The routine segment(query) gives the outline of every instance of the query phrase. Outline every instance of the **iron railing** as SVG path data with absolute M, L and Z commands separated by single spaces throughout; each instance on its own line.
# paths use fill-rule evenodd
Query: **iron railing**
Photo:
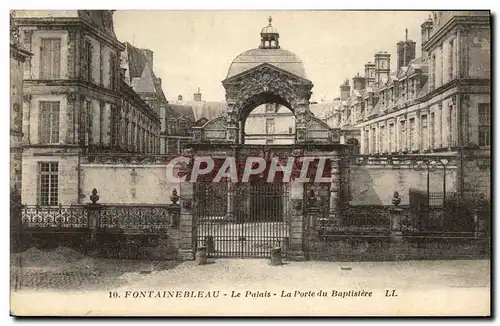
M 42 228 L 59 229 L 65 229 L 80 228 L 85 229 L 94 228 L 98 230 L 107 229 L 133 230 L 157 232 L 171 228 L 177 228 L 179 223 L 180 205 L 89 205 L 58 206 L 54 207 L 32 206 L 23 206 L 21 213 L 21 225 L 22 229 L 38 229 Z
M 62 205 L 53 207 L 39 206 L 23 206 L 21 210 L 21 224 L 23 228 L 87 228 L 89 225 L 88 210 L 83 206 L 65 206 Z
M 169 206 L 148 206 L 124 205 L 120 206 L 116 205 L 113 206 L 105 206 L 98 210 L 98 215 L 97 226 L 101 229 L 124 229 L 135 230 L 152 231 L 150 232 L 164 230 L 177 226 L 177 216 Z

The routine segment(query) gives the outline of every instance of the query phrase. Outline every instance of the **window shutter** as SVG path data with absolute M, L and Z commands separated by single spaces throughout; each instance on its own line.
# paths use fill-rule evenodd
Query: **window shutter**
M 53 73 L 52 77 L 55 78 L 60 78 L 61 54 L 61 43 L 60 39 L 53 39 L 53 58 L 52 58 L 54 66 L 53 67 Z

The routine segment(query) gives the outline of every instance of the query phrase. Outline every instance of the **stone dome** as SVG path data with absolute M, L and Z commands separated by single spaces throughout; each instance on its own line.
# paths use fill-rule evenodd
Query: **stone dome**
M 236 75 L 265 63 L 267 63 L 289 72 L 303 78 L 307 78 L 305 68 L 303 63 L 298 56 L 290 51 L 282 49 L 267 48 L 263 49 L 253 49 L 243 52 L 234 59 L 229 68 L 226 79 Z

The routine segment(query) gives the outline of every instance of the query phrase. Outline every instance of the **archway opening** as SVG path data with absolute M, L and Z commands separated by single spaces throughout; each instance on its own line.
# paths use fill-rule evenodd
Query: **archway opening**
M 264 93 L 252 97 L 244 105 L 238 118 L 240 129 L 240 142 L 244 144 L 259 144 L 263 145 L 282 144 L 295 144 L 295 139 L 296 119 L 289 103 L 279 96 L 271 93 Z

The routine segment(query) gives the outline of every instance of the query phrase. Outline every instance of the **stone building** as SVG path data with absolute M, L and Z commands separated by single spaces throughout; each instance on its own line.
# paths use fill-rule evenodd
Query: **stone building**
M 168 102 L 162 88 L 162 80 L 155 75 L 154 70 L 154 53 L 149 49 L 140 49 L 126 42 L 125 49 L 121 54 L 121 67 L 125 83 L 154 111 L 155 115 L 159 117 L 161 121 L 161 125 L 159 129 L 158 125 L 151 120 L 141 118 L 136 123 L 132 117 L 132 130 L 135 124 L 139 125 L 140 130 L 138 134 L 140 138 L 137 144 L 144 144 L 140 151 L 148 153 L 159 153 L 161 145 L 160 134 L 166 128 L 164 123 L 165 119 L 166 109 Z
M 202 99 L 202 94 L 199 86 L 197 92 L 193 93 L 193 100 L 186 100 L 182 95 L 178 95 L 177 100 L 170 101 L 167 106 L 165 116 L 162 120 L 162 124 L 166 127 L 162 129 L 161 138 L 161 154 L 181 153 L 187 143 L 193 141 L 193 132 L 192 128 L 195 126 L 202 126 L 210 120 L 220 115 L 225 109 L 227 103 L 220 101 L 207 101 Z
M 14 18 L 20 29 L 20 44 L 33 54 L 32 60 L 24 66 L 23 126 L 22 204 L 47 206 L 77 204 L 84 198 L 80 186 L 81 173 L 80 158 L 82 154 L 91 153 L 131 151 L 144 152 L 154 152 L 160 130 L 160 114 L 123 82 L 120 66 L 120 54 L 127 47 L 116 39 L 113 27 L 113 10 L 76 10 L 42 11 L 21 10 L 13 12 Z
M 489 195 L 489 162 L 491 137 L 490 48 L 490 18 L 488 12 L 448 11 L 433 13 L 421 26 L 421 55 L 417 58 L 416 43 L 407 39 L 397 43 L 397 70 L 389 72 L 391 56 L 385 53 L 375 53 L 375 62 L 366 64 L 364 76 L 355 76 L 352 80 L 352 90 L 348 80 L 340 86 L 341 102 L 340 108 L 329 114 L 340 118 L 340 127 L 346 132 L 352 132 L 359 142 L 361 154 L 436 154 L 459 158 L 456 167 L 456 177 L 454 189 L 465 192 L 480 192 Z
M 19 31 L 11 14 L 10 19 L 10 190 L 12 199 L 18 201 L 20 200 L 22 166 L 22 132 L 23 118 L 22 113 L 23 91 L 23 66 L 25 62 L 30 60 L 31 53 L 23 49 L 19 43 Z

